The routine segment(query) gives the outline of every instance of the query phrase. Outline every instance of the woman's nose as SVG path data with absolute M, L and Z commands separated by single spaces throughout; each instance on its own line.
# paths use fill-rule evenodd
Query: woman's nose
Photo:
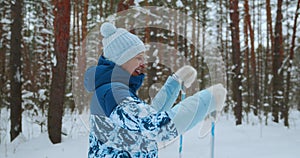
M 145 63 L 142 63 L 138 66 L 141 68 L 145 68 Z

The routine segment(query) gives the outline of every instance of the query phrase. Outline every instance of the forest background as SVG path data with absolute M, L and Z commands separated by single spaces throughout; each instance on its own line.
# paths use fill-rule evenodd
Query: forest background
M 190 64 L 198 70 L 197 80 L 194 84 L 194 91 L 208 87 L 214 82 L 207 58 L 214 57 L 210 58 L 216 66 L 214 73 L 222 72 L 220 81 L 229 89 L 224 113 L 231 113 L 236 117 L 236 126 L 246 122 L 249 114 L 254 115 L 262 123 L 267 125 L 270 120 L 289 127 L 289 113 L 293 110 L 300 110 L 300 39 L 299 10 L 300 0 L 184 0 L 144 1 L 122 0 L 118 1 L 92 0 L 67 0 L 61 1 L 57 0 L 47 1 L 14 0 L 14 1 L 1 0 L 0 5 L 0 123 L 0 144 L 6 137 L 10 130 L 10 141 L 14 140 L 22 131 L 22 119 L 27 119 L 40 126 L 41 133 L 48 132 L 50 140 L 54 143 L 61 143 L 62 127 L 62 118 L 66 113 L 79 114 L 89 110 L 89 103 L 81 84 L 83 72 L 88 65 L 95 64 L 91 60 L 97 60 L 101 52 L 101 40 L 96 38 L 98 51 L 94 52 L 94 56 L 90 56 L 85 49 L 92 32 L 113 15 L 138 7 L 158 6 L 157 8 L 169 8 L 187 17 L 183 17 L 178 14 L 165 16 L 171 21 L 164 27 L 135 27 L 136 21 L 127 20 L 117 22 L 139 36 L 146 44 L 151 58 L 147 66 L 147 76 L 143 86 L 139 91 L 139 95 L 147 101 L 151 101 L 151 86 L 155 85 L 159 87 L 171 73 L 184 63 Z

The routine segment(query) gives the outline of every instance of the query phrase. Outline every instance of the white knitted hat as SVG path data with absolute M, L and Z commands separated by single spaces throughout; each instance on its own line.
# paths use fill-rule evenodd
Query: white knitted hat
M 144 43 L 135 35 L 122 28 L 116 28 L 113 24 L 106 22 L 104 23 L 103 23 L 100 29 L 101 35 L 105 38 L 103 38 L 102 42 L 104 49 L 104 55 L 108 60 L 112 61 L 118 65 L 121 65 L 140 53 L 146 50 Z

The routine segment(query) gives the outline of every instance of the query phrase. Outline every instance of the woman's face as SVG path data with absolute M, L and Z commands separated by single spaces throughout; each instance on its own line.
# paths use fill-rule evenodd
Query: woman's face
M 141 53 L 137 55 L 133 58 L 128 61 L 122 65 L 120 66 L 124 69 L 130 73 L 131 75 L 136 76 L 137 76 L 143 73 L 144 72 L 145 64 L 145 54 L 143 53 Z

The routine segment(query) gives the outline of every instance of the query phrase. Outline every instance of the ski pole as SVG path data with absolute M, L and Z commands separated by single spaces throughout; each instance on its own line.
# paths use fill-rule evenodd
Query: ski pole
M 213 120 L 212 123 L 211 136 L 212 134 L 211 142 L 212 140 L 211 145 L 211 158 L 214 158 L 214 130 L 215 124 Z
M 215 138 L 215 123 L 216 111 L 215 111 L 211 113 L 212 120 L 211 125 L 211 158 L 214 158 L 214 148 L 215 144 L 214 146 Z
M 183 144 L 183 136 L 181 133 L 180 137 L 180 141 L 179 144 L 180 142 L 179 147 L 179 158 L 182 158 L 182 154 Z M 181 93 L 181 101 L 185 99 L 186 94 L 184 85 L 182 82 Z
M 184 136 L 180 135 L 180 140 L 179 153 L 179 158 L 182 158 L 182 145 L 183 137 Z

